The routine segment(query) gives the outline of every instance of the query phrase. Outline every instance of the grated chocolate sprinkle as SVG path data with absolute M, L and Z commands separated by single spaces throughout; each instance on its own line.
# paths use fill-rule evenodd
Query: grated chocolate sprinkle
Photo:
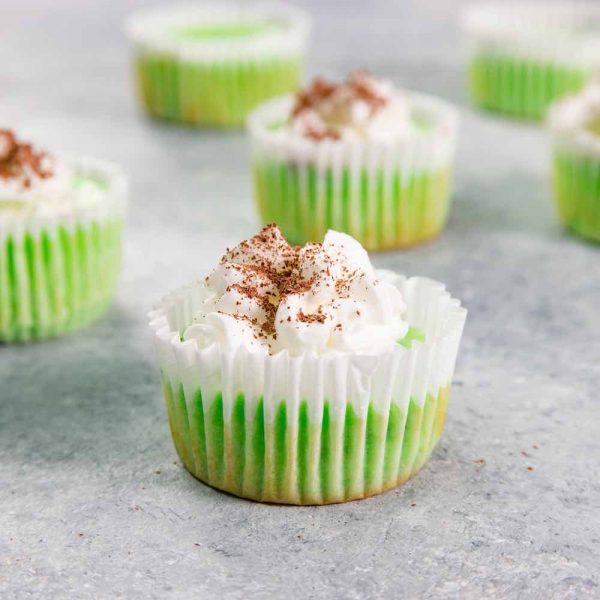
M 332 83 L 320 78 L 315 78 L 310 86 L 305 90 L 301 90 L 297 93 L 294 106 L 292 110 L 292 116 L 296 117 L 306 110 L 314 108 L 322 101 L 330 96 L 339 88 L 338 84 Z
M 0 179 L 15 181 L 20 184 L 23 189 L 30 189 L 34 178 L 46 179 L 54 175 L 50 164 L 49 155 L 45 152 L 35 150 L 32 145 L 18 140 L 14 132 L 8 129 L 0 129 Z
M 347 81 L 340 83 L 333 83 L 317 77 L 308 88 L 297 93 L 291 113 L 292 118 L 301 118 L 315 113 L 319 114 L 324 102 L 330 101 L 334 102 L 359 100 L 367 104 L 372 116 L 387 105 L 389 101 L 388 97 L 381 94 L 373 83 L 373 76 L 365 70 L 357 70 L 350 74 Z M 317 141 L 328 139 L 338 140 L 342 137 L 336 127 L 325 122 L 313 122 L 307 118 L 304 124 L 305 129 L 304 134 L 308 137 Z
M 316 312 L 307 314 L 300 309 L 297 314 L 296 317 L 299 322 L 308 323 L 318 323 L 323 324 L 326 320 L 326 315 L 322 311 L 322 306 L 319 306 Z
M 365 274 L 359 270 L 350 270 L 342 263 L 342 259 L 323 252 L 323 244 L 309 243 L 302 247 L 290 245 L 282 235 L 277 225 L 273 223 L 266 226 L 254 237 L 242 242 L 235 248 L 227 252 L 221 260 L 221 264 L 241 274 L 244 282 L 230 284 L 225 291 L 234 291 L 242 298 L 258 304 L 266 316 L 262 324 L 240 312 L 233 312 L 233 317 L 247 322 L 251 321 L 258 338 L 267 340 L 276 338 L 276 315 L 281 304 L 290 310 L 287 300 L 289 296 L 302 294 L 323 285 L 323 278 L 331 278 L 335 266 L 336 271 L 334 287 L 340 297 L 348 297 L 351 283 Z M 299 323 L 324 323 L 328 317 L 321 304 L 312 312 L 306 313 L 302 310 L 297 311 L 295 318 Z M 322 269 L 315 269 L 316 264 L 323 264 Z M 291 322 L 293 317 L 287 316 L 287 322 Z M 241 306 L 239 299 L 234 305 Z M 310 274 L 306 274 L 307 266 Z

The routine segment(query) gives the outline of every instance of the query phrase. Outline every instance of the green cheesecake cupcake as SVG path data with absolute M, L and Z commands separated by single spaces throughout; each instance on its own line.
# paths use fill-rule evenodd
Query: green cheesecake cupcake
M 0 342 L 21 342 L 55 336 L 83 326 L 102 314 L 109 304 L 116 285 L 120 266 L 122 226 L 126 195 L 126 183 L 120 169 L 96 160 L 59 158 L 34 149 L 32 145 L 19 140 L 11 130 L 0 130 Z
M 294 96 L 273 100 L 258 108 L 249 118 L 255 195 L 262 224 L 277 222 L 286 237 L 294 244 L 322 241 L 327 231 L 333 229 L 350 234 L 369 250 L 384 250 L 411 246 L 434 238 L 443 230 L 448 216 L 458 121 L 456 110 L 443 101 L 427 96 L 399 91 L 390 82 L 363 72 L 355 72 L 344 83 L 336 84 L 317 79 L 310 87 Z
M 498 3 L 480 4 L 469 7 L 465 13 L 463 22 L 469 45 L 469 86 L 473 102 L 480 107 L 511 116 L 539 120 L 543 118 L 549 105 L 561 97 L 580 89 L 592 73 L 600 68 L 600 56 L 597 39 L 600 34 L 600 4 L 574 2 Z
M 579 93 L 561 100 L 550 109 L 548 119 L 553 141 L 553 187 L 555 201 L 559 217 L 564 226 L 577 235 L 591 241 L 600 242 L 600 80 L 595 79 Z
M 375 271 L 364 248 L 347 234 L 329 231 L 323 242 L 291 247 L 275 225 L 269 225 L 254 237 L 227 251 L 214 271 L 203 280 L 171 293 L 149 317 L 156 341 L 169 420 L 175 447 L 185 467 L 196 477 L 214 487 L 256 501 L 296 504 L 327 504 L 368 497 L 400 485 L 420 470 L 441 438 L 454 367 L 466 312 L 441 284 L 425 278 L 408 278 L 386 271 Z
M 302 11 L 282 3 L 259 3 L 201 2 L 193 5 L 164 7 L 135 13 L 128 21 L 126 29 L 133 46 L 135 70 L 140 99 L 147 113 L 153 116 L 200 126 L 241 126 L 250 111 L 260 103 L 275 96 L 295 91 L 301 83 L 305 50 L 308 36 L 308 19 Z

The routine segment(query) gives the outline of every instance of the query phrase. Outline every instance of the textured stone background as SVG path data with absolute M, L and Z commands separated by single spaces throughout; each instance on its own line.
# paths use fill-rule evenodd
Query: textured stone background
M 0 598 L 352 598 L 600 598 L 600 458 L 600 312 L 600 249 L 569 239 L 556 225 L 549 194 L 548 139 L 541 129 L 474 113 L 464 95 L 460 37 L 455 25 L 457 0 L 304 0 L 317 19 L 310 71 L 334 75 L 365 65 L 409 87 L 432 92 L 458 103 L 463 114 L 454 208 L 446 234 L 436 243 L 407 252 L 374 256 L 376 265 L 442 279 L 470 310 L 445 434 L 429 465 L 405 487 L 366 501 L 321 508 L 263 506 L 224 495 L 197 482 L 179 465 L 169 436 L 145 313 L 166 291 L 206 272 L 225 248 L 256 231 L 244 135 L 240 133 L 205 133 L 149 122 L 138 114 L 130 89 L 127 47 L 120 30 L 122 15 L 143 2 L 71 0 L 0 0 L 0 120 L 53 149 L 106 157 L 121 163 L 131 176 L 132 198 L 122 283 L 111 313 L 88 330 L 48 343 L 0 348 Z

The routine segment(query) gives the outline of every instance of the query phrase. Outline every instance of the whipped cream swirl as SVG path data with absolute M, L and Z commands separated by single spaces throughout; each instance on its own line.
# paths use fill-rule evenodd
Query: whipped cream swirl
M 272 223 L 251 239 L 226 252 L 219 265 L 205 280 L 205 298 L 191 325 L 184 332 L 183 339 L 196 339 L 200 348 L 217 343 L 227 351 L 243 346 L 250 350 L 274 354 L 286 350 L 292 355 L 313 352 L 319 354 L 342 352 L 365 354 L 377 354 L 393 349 L 409 329 L 403 315 L 406 307 L 400 292 L 392 283 L 377 278 L 366 252 L 359 243 L 346 234 L 329 231 L 322 244 L 310 243 L 302 247 L 292 247 L 283 237 L 278 227 Z
M 314 139 L 353 140 L 366 139 L 392 141 L 402 137 L 408 133 L 410 128 L 410 106 L 406 97 L 388 80 L 377 78 L 365 72 L 358 71 L 351 74 L 347 81 L 339 84 L 330 83 L 317 78 L 308 89 L 298 93 L 291 115 L 290 128 L 297 135 Z
M 83 182 L 77 193 L 73 188 L 75 172 L 70 164 L 44 151 L 37 150 L 29 143 L 19 140 L 12 131 L 0 128 L 0 218 L 26 215 L 47 216 L 65 213 L 72 209 L 75 204 L 92 204 L 98 201 L 98 191 Z
M 572 133 L 584 130 L 600 137 L 600 77 L 595 77 L 578 93 L 565 98 L 552 107 L 549 116 L 550 122 L 554 130 L 561 133 Z

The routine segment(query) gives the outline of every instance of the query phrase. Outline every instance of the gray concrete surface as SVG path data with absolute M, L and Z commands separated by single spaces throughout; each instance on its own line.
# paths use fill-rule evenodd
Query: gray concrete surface
M 600 553 L 600 399 L 600 249 L 567 237 L 557 226 L 549 197 L 547 136 L 540 129 L 477 114 L 465 102 L 459 36 L 453 23 L 459 1 L 306 0 L 318 19 L 310 71 L 337 74 L 363 64 L 412 88 L 433 92 L 457 102 L 464 113 L 454 207 L 447 231 L 438 242 L 407 252 L 375 256 L 376 265 L 441 279 L 470 309 L 446 430 L 430 464 L 406 486 L 371 500 L 321 508 L 263 506 L 224 495 L 197 482 L 181 468 L 170 440 L 145 313 L 167 290 L 206 272 L 225 248 L 256 230 L 244 136 L 237 133 L 202 133 L 150 122 L 139 115 L 130 91 L 127 46 L 120 33 L 121 16 L 142 2 L 51 0 L 0 1 L 0 121 L 52 148 L 109 158 L 121 163 L 131 176 L 132 196 L 124 270 L 117 299 L 107 317 L 83 332 L 50 342 L 19 347 L 0 347 L 0 597 L 4 600 L 26 598 L 532 598 L 536 599 L 599 598 Z

